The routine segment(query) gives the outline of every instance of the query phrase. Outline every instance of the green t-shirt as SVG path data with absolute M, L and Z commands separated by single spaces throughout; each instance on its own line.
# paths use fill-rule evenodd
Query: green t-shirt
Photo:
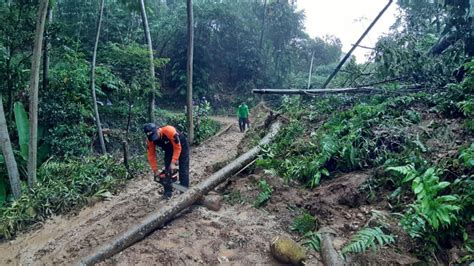
M 249 114 L 249 110 L 247 105 L 245 104 L 241 104 L 240 106 L 239 104 L 238 111 L 238 117 L 241 118 L 248 118 Z

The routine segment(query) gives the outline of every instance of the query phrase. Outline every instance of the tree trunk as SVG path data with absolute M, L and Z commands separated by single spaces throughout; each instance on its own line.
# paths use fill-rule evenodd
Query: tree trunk
M 0 144 L 4 158 L 14 198 L 16 199 L 20 198 L 21 194 L 21 190 L 19 174 L 18 168 L 13 152 L 8 132 L 1 94 L 0 96 Z
M 194 41 L 193 16 L 193 5 L 192 0 L 187 0 L 187 16 L 188 38 L 187 65 L 187 114 L 188 134 L 188 138 L 191 145 L 194 141 L 194 135 L 193 114 L 192 92 L 193 72 L 193 63 Z
M 40 0 L 39 5 L 34 45 L 32 59 L 30 82 L 29 116 L 30 120 L 30 134 L 29 145 L 28 170 L 28 183 L 30 188 L 33 188 L 36 184 L 37 156 L 37 141 L 38 107 L 38 93 L 39 73 L 41 61 L 41 53 L 42 49 L 44 28 L 46 17 L 48 4 L 48 0 Z
M 278 120 L 272 126 L 268 134 L 260 141 L 259 145 L 246 152 L 224 167 L 196 186 L 191 188 L 185 193 L 175 200 L 170 202 L 157 212 L 153 213 L 148 216 L 136 226 L 130 229 L 122 235 L 117 238 L 110 243 L 105 244 L 83 260 L 80 264 L 92 265 L 111 257 L 130 246 L 146 237 L 148 234 L 161 227 L 167 222 L 173 219 L 173 217 L 199 200 L 202 196 L 206 194 L 219 184 L 226 180 L 226 178 L 230 176 L 237 171 L 251 162 L 257 157 L 261 150 L 263 145 L 270 143 L 280 129 L 281 124 Z
M 308 84 L 307 89 L 310 89 L 311 85 L 312 70 L 313 68 L 314 55 L 315 51 L 313 51 L 311 55 L 310 67 L 309 69 Z
M 261 53 L 261 51 L 263 43 L 264 32 L 265 26 L 266 14 L 267 4 L 267 0 L 264 0 L 263 13 L 261 29 L 259 44 L 259 49 Z
M 148 45 L 150 65 L 149 67 L 150 75 L 151 91 L 149 95 L 148 118 L 150 122 L 154 122 L 155 118 L 154 114 L 155 102 L 155 75 L 154 60 L 152 42 L 149 29 L 144 0 L 140 0 L 141 12 L 142 19 L 145 36 Z
M 49 30 L 47 28 L 45 31 L 44 42 L 45 42 L 43 50 L 43 78 L 42 83 L 43 81 L 42 88 L 44 92 L 47 89 L 49 76 L 49 55 L 48 51 L 50 42 Z M 52 10 L 51 5 L 48 9 L 47 18 L 49 27 L 52 23 Z
M 104 4 L 104 0 L 101 0 L 99 10 L 99 15 L 97 24 L 97 28 L 93 54 L 91 69 L 91 88 L 93 101 L 93 105 L 96 123 L 101 150 L 104 155 L 107 152 L 106 149 L 102 130 L 101 125 L 97 102 L 96 92 L 95 87 L 95 73 L 96 63 L 97 49 L 100 36 L 100 33 L 103 15 Z
M 338 65 L 326 80 L 322 86 L 321 87 L 322 89 L 326 88 L 334 77 L 339 71 L 346 61 L 351 55 L 352 53 L 355 49 L 370 31 L 377 22 L 393 2 L 393 0 L 389 0 L 389 1 L 379 13 L 369 26 L 364 32 L 358 40 L 352 47 L 349 51 L 339 63 Z
M 14 102 L 13 97 L 13 84 L 12 80 L 11 61 L 11 53 L 9 48 L 9 56 L 7 60 L 6 61 L 6 67 L 7 83 L 7 87 L 8 95 L 7 102 L 8 120 L 10 124 L 13 119 L 13 106 Z

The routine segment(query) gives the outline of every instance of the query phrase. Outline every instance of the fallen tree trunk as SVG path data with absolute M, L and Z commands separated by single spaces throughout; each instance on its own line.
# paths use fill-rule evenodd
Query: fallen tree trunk
M 343 261 L 340 258 L 333 245 L 331 235 L 335 234 L 334 231 L 328 228 L 324 228 L 319 231 L 321 235 L 321 249 L 320 253 L 323 261 L 323 264 L 329 266 L 340 266 L 344 265 Z
M 80 264 L 87 265 L 92 265 L 111 257 L 121 251 L 141 240 L 150 233 L 161 227 L 167 222 L 173 219 L 174 216 L 194 203 L 231 175 L 254 160 L 262 149 L 262 145 L 269 144 L 278 132 L 281 126 L 281 122 L 277 121 L 271 126 L 269 133 L 260 141 L 259 145 L 246 152 L 224 167 L 196 186 L 191 188 L 185 193 L 179 196 L 175 201 L 171 201 L 156 213 L 151 214 L 142 221 L 136 226 L 132 228 L 111 242 L 106 244 L 99 248 L 93 253 L 81 261 Z
M 336 88 L 332 89 L 253 89 L 252 92 L 258 94 L 302 94 L 323 93 L 372 93 L 376 92 L 383 91 L 375 88 Z
M 431 92 L 436 91 L 445 90 L 445 88 L 439 88 L 435 90 L 421 87 L 423 86 L 419 84 L 415 84 L 395 90 L 387 90 L 378 88 L 370 87 L 341 88 L 325 89 L 262 89 L 253 89 L 252 92 L 258 94 L 301 94 L 306 95 L 329 94 L 346 93 L 359 94 L 377 94 L 375 93 L 384 94 L 392 94 L 413 93 L 422 91 L 427 92 Z

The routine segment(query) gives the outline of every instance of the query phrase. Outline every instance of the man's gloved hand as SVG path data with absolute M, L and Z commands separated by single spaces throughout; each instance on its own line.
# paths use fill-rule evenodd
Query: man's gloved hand
M 154 181 L 156 182 L 160 182 L 160 177 L 161 173 L 158 171 L 154 171 Z
M 177 166 L 175 162 L 171 162 L 170 165 L 170 169 L 171 173 L 173 173 L 177 170 Z

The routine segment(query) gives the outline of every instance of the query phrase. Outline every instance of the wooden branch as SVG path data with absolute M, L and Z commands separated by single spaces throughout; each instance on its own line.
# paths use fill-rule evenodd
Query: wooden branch
M 196 186 L 191 188 L 185 193 L 181 195 L 175 200 L 170 202 L 157 212 L 149 215 L 137 225 L 130 229 L 122 235 L 109 243 L 107 243 L 82 260 L 79 264 L 86 265 L 92 265 L 111 257 L 137 242 L 145 238 L 148 234 L 161 227 L 167 222 L 173 219 L 179 213 L 199 200 L 202 196 L 206 194 L 219 184 L 226 180 L 230 176 L 243 167 L 247 165 L 257 157 L 261 150 L 262 145 L 265 145 L 271 142 L 278 132 L 281 126 L 281 122 L 276 121 L 272 126 L 268 134 L 260 141 L 259 145 L 253 148 L 236 159 L 224 167 Z

